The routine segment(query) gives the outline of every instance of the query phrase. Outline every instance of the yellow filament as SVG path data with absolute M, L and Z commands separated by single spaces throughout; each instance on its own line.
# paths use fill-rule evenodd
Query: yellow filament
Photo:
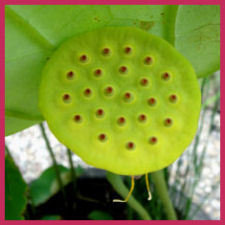
M 129 192 L 126 198 L 124 199 L 126 200 L 114 199 L 113 202 L 127 202 L 129 199 L 134 189 L 135 182 L 134 181 L 134 176 L 131 176 L 131 187 Z
M 152 195 L 151 194 L 149 182 L 148 178 L 148 174 L 145 174 L 146 187 L 148 192 L 148 200 L 151 200 L 152 199 Z

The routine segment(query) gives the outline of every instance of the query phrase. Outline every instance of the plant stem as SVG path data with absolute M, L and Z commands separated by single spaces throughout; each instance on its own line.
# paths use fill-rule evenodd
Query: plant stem
M 71 150 L 67 148 L 67 153 L 69 161 L 71 172 L 71 177 L 73 181 L 76 181 L 76 173 L 73 163 L 72 159 L 72 155 Z
M 49 141 L 46 134 L 45 129 L 42 122 L 41 124 L 40 122 L 40 129 L 46 144 L 46 146 L 52 160 L 54 169 L 56 174 L 56 179 L 57 177 L 58 184 L 62 193 L 63 197 L 65 201 L 65 206 L 67 206 L 67 203 L 66 196 L 64 188 L 62 179 L 61 178 L 60 173 L 59 171 L 57 162 L 52 149 L 50 145 Z
M 110 184 L 111 184 L 118 194 L 119 194 L 125 199 L 129 191 L 123 182 L 121 177 L 118 175 L 112 174 L 114 173 L 107 172 L 106 175 L 106 177 Z M 127 203 L 132 208 L 138 213 L 143 220 L 151 220 L 151 218 L 147 211 L 143 208 L 141 204 L 131 195 L 130 198 Z M 119 203 L 114 203 L 117 204 Z
M 75 197 L 77 195 L 76 188 L 77 184 L 76 186 L 76 173 L 73 163 L 72 158 L 72 154 L 71 150 L 67 148 L 67 153 L 69 161 L 71 174 L 72 184 L 73 182 L 73 189 Z M 75 208 L 75 203 L 74 205 L 74 210 Z
M 177 220 L 176 212 L 175 211 L 172 203 L 169 196 L 167 189 L 166 183 L 164 177 L 163 171 L 161 170 L 153 173 L 151 173 L 151 177 L 153 182 L 155 186 L 155 188 L 161 200 L 164 207 L 164 209 L 168 219 L 171 220 Z

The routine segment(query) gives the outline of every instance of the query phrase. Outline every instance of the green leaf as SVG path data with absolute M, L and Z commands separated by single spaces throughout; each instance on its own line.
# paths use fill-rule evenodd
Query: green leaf
M 88 216 L 89 219 L 94 220 L 113 220 L 113 217 L 108 213 L 103 211 L 97 210 L 95 210 L 91 212 Z
M 38 91 L 41 73 L 43 67 L 53 51 L 65 40 L 79 33 L 105 26 L 135 26 L 172 41 L 174 36 L 174 24 L 177 6 L 168 6 L 164 5 L 152 6 L 129 5 L 125 6 L 121 5 L 116 6 L 102 5 L 22 5 L 8 5 L 6 8 L 6 33 L 6 46 L 6 106 L 6 136 L 37 123 L 41 122 L 43 119 L 38 107 Z
M 30 185 L 30 196 L 33 203 L 36 206 L 45 202 L 46 201 L 60 190 L 57 179 L 55 171 L 53 166 L 44 171 L 39 178 L 33 181 Z M 64 185 L 68 184 L 71 179 L 70 174 L 70 170 L 67 168 L 63 166 L 59 165 L 58 168 L 59 171 Z
M 112 18 L 108 25 L 109 26 L 134 26 L 147 31 L 153 34 L 161 37 L 165 39 L 170 42 L 172 42 L 174 35 L 174 24 L 176 16 L 177 6 L 175 5 L 128 5 L 130 6 L 124 5 L 114 5 L 110 7 Z
M 175 36 L 175 46 L 192 64 L 195 69 L 196 73 L 198 77 L 205 77 L 211 74 L 216 71 L 220 69 L 220 6 L 216 5 L 185 5 L 179 7 L 177 14 Z
M 28 127 L 36 124 L 42 122 L 38 120 L 30 120 L 18 118 L 10 116 L 7 116 L 6 114 L 5 119 L 6 126 L 5 130 L 5 134 L 6 136 L 11 134 L 14 133 L 15 133 Z
M 26 207 L 27 201 L 26 194 L 27 190 L 27 186 L 22 177 L 19 170 L 13 161 L 9 156 L 6 156 L 5 159 L 5 219 L 8 220 L 20 220 L 24 219 L 23 215 L 22 215 Z

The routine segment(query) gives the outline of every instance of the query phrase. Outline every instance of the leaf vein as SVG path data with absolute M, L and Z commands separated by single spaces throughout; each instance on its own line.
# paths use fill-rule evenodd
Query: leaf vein
M 48 49 L 52 49 L 55 47 L 45 36 L 30 23 L 24 18 L 20 15 L 13 9 L 9 6 L 6 6 L 6 16 L 8 16 L 13 20 L 20 24 L 20 25 L 24 27 L 24 28 L 27 32 L 28 36 L 29 35 L 37 41 L 43 48 Z

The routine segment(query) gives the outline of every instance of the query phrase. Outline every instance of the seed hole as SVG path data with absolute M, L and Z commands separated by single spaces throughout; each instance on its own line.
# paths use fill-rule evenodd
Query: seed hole
M 112 95 L 113 91 L 113 88 L 110 86 L 108 86 L 105 90 L 105 94 L 108 95 Z
M 100 69 L 96 69 L 94 73 L 96 77 L 100 77 L 102 74 L 102 70 Z
M 63 101 L 65 102 L 69 102 L 71 98 L 69 94 L 64 94 L 63 97 Z
M 166 118 L 164 121 L 164 125 L 167 126 L 171 126 L 173 122 L 171 118 Z
M 98 109 L 96 112 L 96 114 L 98 117 L 102 117 L 104 114 L 104 110 L 102 109 Z
M 100 134 L 98 137 L 101 142 L 107 141 L 106 140 L 106 135 L 104 134 Z
M 127 101 L 131 101 L 132 98 L 132 94 L 130 92 L 126 92 L 124 95 L 124 100 Z
M 132 142 L 128 142 L 126 146 L 127 148 L 127 149 L 131 150 L 135 148 L 135 144 Z
M 153 61 L 152 57 L 148 56 L 144 59 L 144 63 L 148 65 L 151 65 Z
M 177 102 L 177 96 L 174 94 L 170 95 L 169 98 L 170 102 L 174 103 Z
M 127 47 L 129 46 L 125 47 L 124 51 L 126 54 L 130 54 L 132 51 L 131 47 Z
M 140 122 L 144 122 L 148 119 L 147 118 L 145 114 L 141 114 L 141 116 L 140 114 L 138 118 Z
M 74 121 L 77 122 L 81 122 L 82 119 L 80 115 L 75 115 L 74 117 Z
M 106 56 L 110 54 L 110 49 L 109 48 L 105 48 L 102 50 L 102 54 Z
M 71 78 L 72 80 L 74 76 L 74 72 L 73 71 L 69 71 L 67 74 L 67 79 L 71 80 Z
M 88 88 L 84 90 L 84 94 L 85 96 L 90 97 L 92 93 L 91 89 L 89 88 Z
M 80 58 L 81 63 L 82 62 L 86 62 L 88 58 L 87 55 L 83 54 L 85 55 L 81 55 Z
M 168 81 L 171 77 L 171 75 L 167 72 L 166 72 L 162 74 L 162 79 L 166 81 Z
M 148 99 L 148 104 L 151 106 L 155 106 L 157 102 L 155 98 L 152 97 Z
M 153 137 L 155 136 L 151 137 L 149 141 L 151 145 L 152 143 L 153 145 L 157 143 L 158 141 L 157 137 Z
M 140 84 L 143 86 L 147 86 L 149 82 L 148 83 L 148 79 L 144 78 L 142 80 L 141 78 Z
M 120 117 L 119 119 L 118 117 L 118 124 L 120 125 L 124 125 L 126 121 L 124 117 Z
M 119 69 L 120 73 L 124 73 L 123 74 L 127 72 L 128 70 L 126 66 L 121 66 Z

